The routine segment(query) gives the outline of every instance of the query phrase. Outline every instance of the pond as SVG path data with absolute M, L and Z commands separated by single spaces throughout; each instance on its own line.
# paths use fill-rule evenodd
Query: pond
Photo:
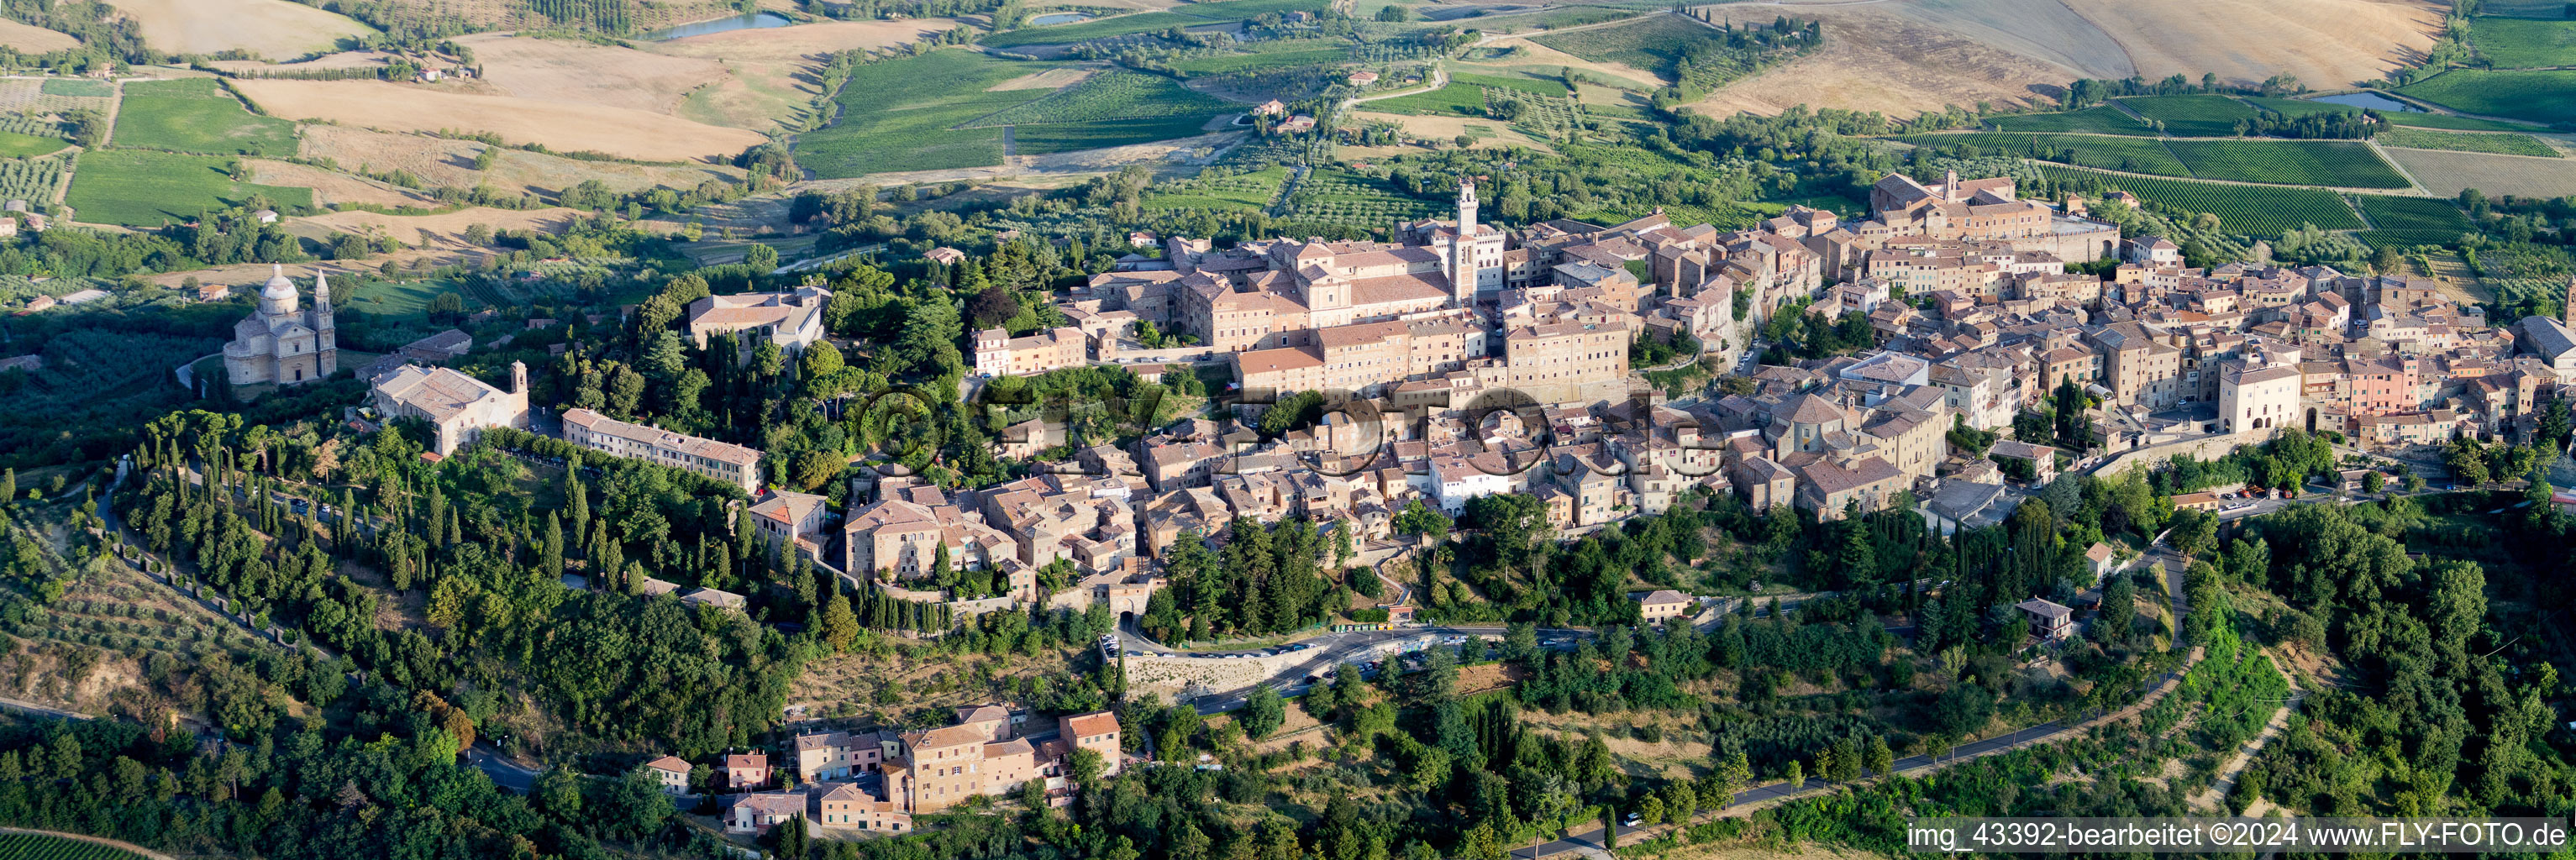
M 650 34 L 644 38 L 649 41 L 663 41 L 735 30 L 783 27 L 795 23 L 792 19 L 769 11 L 684 24 Z
M 1078 12 L 1054 12 L 1034 16 L 1028 20 L 1029 25 L 1040 26 L 1072 23 L 1089 20 L 1092 16 L 1086 13 Z
M 2422 112 L 2422 109 L 2401 101 L 2373 92 L 2364 92 L 2312 97 L 2305 100 L 2390 112 Z

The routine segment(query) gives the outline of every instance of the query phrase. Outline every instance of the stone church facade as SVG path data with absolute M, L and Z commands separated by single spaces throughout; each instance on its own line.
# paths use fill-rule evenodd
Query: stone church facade
M 301 309 L 297 288 L 279 267 L 260 293 L 255 310 L 235 325 L 233 338 L 224 346 L 223 355 L 228 383 L 235 386 L 266 384 L 293 385 L 326 379 L 338 370 L 335 327 L 326 276 L 316 271 L 312 307 Z

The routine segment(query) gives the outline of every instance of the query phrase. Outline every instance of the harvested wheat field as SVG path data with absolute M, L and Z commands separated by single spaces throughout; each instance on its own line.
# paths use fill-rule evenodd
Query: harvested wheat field
M 1731 4 L 1706 8 L 1721 16 L 1767 19 L 1775 15 L 1817 19 L 1825 26 L 1827 50 L 1723 87 L 1693 107 L 1709 113 L 1772 113 L 1797 105 L 1883 111 L 1899 117 L 1981 101 L 2051 105 L 2070 79 L 2214 73 L 2234 83 L 2255 83 L 2276 74 L 2293 74 L 2309 86 L 2334 87 L 2383 74 L 2405 56 L 2429 46 L 2440 15 L 2423 0 L 2284 0 L 2259 5 L 2238 0 L 2165 0 L 2153 3 L 2099 0 L 1895 0 L 1859 4 L 1830 0 L 1820 3 L 1794 2 Z
M 254 172 L 252 181 L 260 184 L 309 188 L 314 191 L 316 204 L 356 203 L 398 207 L 432 207 L 440 205 L 435 199 L 420 193 L 363 177 L 288 162 L 265 159 L 252 159 L 247 162 Z
M 493 133 L 512 143 L 538 143 L 559 151 L 591 151 L 644 160 L 677 161 L 732 155 L 766 140 L 762 134 L 740 129 L 717 127 L 634 109 L 442 91 L 419 86 L 368 81 L 237 80 L 235 86 L 269 115 L 300 120 L 323 120 L 393 131 L 467 130 Z
M 1025 75 L 1007 80 L 989 87 L 986 91 L 1011 91 L 1015 90 L 1058 89 L 1083 81 L 1099 70 L 1091 68 L 1059 68 Z
M 643 45 L 652 54 L 717 63 L 722 74 L 691 92 L 675 107 L 677 116 L 700 123 L 765 131 L 792 120 L 801 120 L 815 92 L 812 72 L 826 53 L 861 48 L 879 49 L 918 41 L 960 25 L 953 19 L 916 19 L 900 21 L 839 21 L 774 28 L 737 30 Z M 789 124 L 790 131 L 802 127 L 799 122 Z
M 462 233 L 473 224 L 487 224 L 496 231 L 525 229 L 560 232 L 585 213 L 565 208 L 518 210 L 473 207 L 436 215 L 401 216 L 362 211 L 345 211 L 292 219 L 295 224 L 341 232 L 378 232 L 413 248 L 440 250 L 467 250 L 473 248 L 462 241 Z
M 472 51 L 483 72 L 479 80 L 459 82 L 471 85 L 470 91 L 541 100 L 598 105 L 669 114 L 689 92 L 730 76 L 723 64 L 711 59 L 668 55 L 574 40 L 529 38 L 495 34 L 479 34 L 454 40 Z
M 285 59 L 335 48 L 340 37 L 370 34 L 375 30 L 351 18 L 285 0 L 111 0 L 115 9 L 141 24 L 145 42 L 152 48 L 169 52 L 210 54 L 238 48 L 269 59 Z
M 2550 197 L 2576 194 L 2576 160 L 2462 152 L 2390 148 L 2384 152 L 2416 180 L 2417 184 L 2434 196 L 2452 197 L 2465 188 L 2477 188 L 2492 196 L 2509 193 L 2529 197 Z
M 487 145 L 476 142 L 379 131 L 336 125 L 306 126 L 299 153 L 309 158 L 329 158 L 343 167 L 377 172 L 406 171 L 420 178 L 426 187 L 488 185 L 498 191 L 549 195 L 586 180 L 595 180 L 620 193 L 657 187 L 689 188 L 709 179 L 739 181 L 741 170 L 720 164 L 650 165 L 579 160 L 505 148 L 498 154 L 490 171 L 473 170 L 476 157 Z
M 80 42 L 67 34 L 6 19 L 0 19 L 0 46 L 4 46 L 29 54 L 38 54 L 78 47 Z

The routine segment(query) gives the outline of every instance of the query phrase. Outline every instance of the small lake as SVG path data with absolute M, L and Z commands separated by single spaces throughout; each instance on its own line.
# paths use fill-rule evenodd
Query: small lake
M 784 27 L 794 23 L 792 19 L 770 12 L 754 13 L 685 24 L 650 34 L 645 37 L 648 41 L 664 41 L 736 30 Z
M 2422 112 L 2422 109 L 2401 101 L 2373 92 L 2358 92 L 2338 95 L 2311 97 L 2305 100 L 2390 112 Z
M 1055 12 L 1034 16 L 1028 20 L 1028 24 L 1036 26 L 1052 25 L 1074 23 L 1089 20 L 1093 17 L 1086 13 L 1078 12 Z

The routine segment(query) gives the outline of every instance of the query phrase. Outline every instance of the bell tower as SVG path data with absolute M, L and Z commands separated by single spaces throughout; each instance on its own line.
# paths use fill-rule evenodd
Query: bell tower
M 2576 276 L 2572 276 L 2569 281 L 2562 306 L 2562 313 L 2561 322 L 2571 328 L 2576 328 Z
M 1472 180 L 1462 177 L 1459 187 L 1456 233 L 1449 248 L 1448 273 L 1453 298 L 1460 307 L 1472 307 L 1479 277 L 1474 252 L 1478 229 L 1476 221 L 1478 205 Z

